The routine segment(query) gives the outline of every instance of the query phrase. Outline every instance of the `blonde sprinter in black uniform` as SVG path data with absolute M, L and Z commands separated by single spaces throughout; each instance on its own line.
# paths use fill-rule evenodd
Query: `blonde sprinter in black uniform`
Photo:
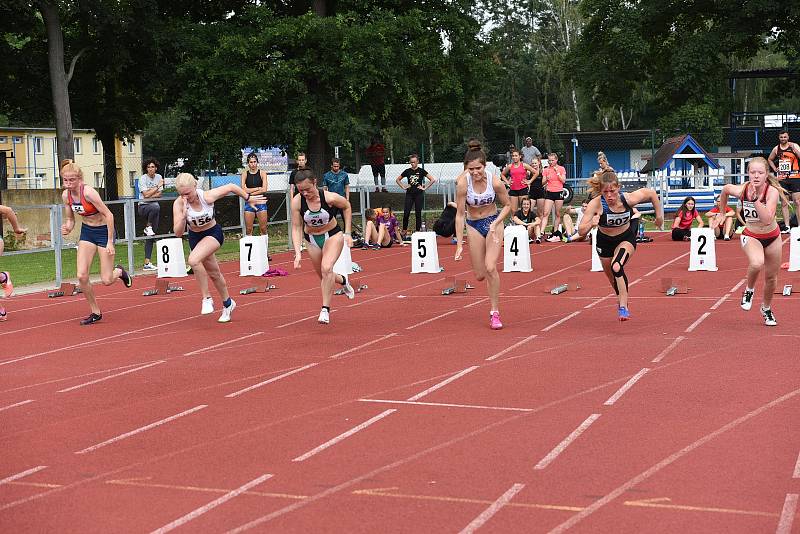
M 301 243 L 304 238 L 308 242 L 307 249 L 314 268 L 321 280 L 322 306 L 318 321 L 321 324 L 328 324 L 331 300 L 333 295 L 334 281 L 343 286 L 346 296 L 352 300 L 355 294 L 346 277 L 333 272 L 333 267 L 339 257 L 344 246 L 352 247 L 351 230 L 352 209 L 350 203 L 343 197 L 335 193 L 318 188 L 317 180 L 312 171 L 308 169 L 298 170 L 295 176 L 295 186 L 299 194 L 292 198 L 292 219 L 293 243 L 295 252 L 294 267 L 299 270 L 301 263 Z M 346 231 L 342 233 L 335 217 L 341 212 Z
M 597 171 L 588 182 L 592 199 L 587 206 L 578 231 L 580 237 L 585 237 L 594 226 L 598 226 L 597 239 L 597 250 L 605 273 L 618 297 L 618 313 L 620 322 L 630 319 L 628 308 L 628 281 L 624 268 L 636 249 L 636 230 L 639 226 L 631 224 L 635 205 L 647 201 L 651 202 L 656 215 L 655 224 L 661 228 L 663 221 L 663 214 L 657 194 L 654 189 L 644 188 L 628 193 L 622 193 L 615 171 L 609 169 Z

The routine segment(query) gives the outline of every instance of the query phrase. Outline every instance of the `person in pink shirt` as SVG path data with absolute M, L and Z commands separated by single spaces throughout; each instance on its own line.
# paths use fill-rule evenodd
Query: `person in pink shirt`
M 562 166 L 558 165 L 558 156 L 554 153 L 549 153 L 547 158 L 549 166 L 542 171 L 545 190 L 545 198 L 543 214 L 541 224 L 541 234 L 543 235 L 549 220 L 551 212 L 555 205 L 555 212 L 556 220 L 561 220 L 561 209 L 563 205 L 563 199 L 562 194 L 566 180 L 566 169 Z
M 690 238 L 690 230 L 694 221 L 698 221 L 698 227 L 702 228 L 704 224 L 702 217 L 696 208 L 696 202 L 694 198 L 690 196 L 685 198 L 675 216 L 672 226 L 672 241 L 688 241 Z

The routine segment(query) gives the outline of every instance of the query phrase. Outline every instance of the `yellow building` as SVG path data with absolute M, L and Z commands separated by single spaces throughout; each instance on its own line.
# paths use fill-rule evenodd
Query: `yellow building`
M 8 189 L 61 189 L 58 171 L 56 130 L 52 128 L 0 127 L 0 150 L 7 150 Z M 119 197 L 134 196 L 134 183 L 142 173 L 142 150 L 141 135 L 137 133 L 131 142 L 116 139 L 114 149 L 115 153 L 118 193 Z M 73 131 L 75 147 L 75 160 L 83 170 L 86 183 L 95 187 L 105 188 L 102 144 L 95 135 L 93 130 L 77 129 Z

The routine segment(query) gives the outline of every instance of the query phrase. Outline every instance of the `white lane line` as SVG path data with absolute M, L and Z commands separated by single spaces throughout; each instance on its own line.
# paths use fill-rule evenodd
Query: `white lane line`
M 573 527 L 600 509 L 643 482 L 649 479 L 663 469 L 724 433 L 735 428 L 766 411 L 788 400 L 800 395 L 800 387 L 734 420 L 688 445 L 679 451 L 665 458 L 643 472 L 630 479 L 567 520 L 552 529 L 549 534 L 559 534 Z
M 108 380 L 114 378 L 125 375 L 158 365 L 166 362 L 166 360 L 160 360 L 115 374 L 67 388 L 57 391 L 58 393 L 62 393 L 71 391 Z
M 431 318 L 410 326 L 405 328 L 407 330 L 411 330 L 415 328 L 432 322 L 439 319 L 453 314 L 457 312 L 457 310 L 452 310 Z
M 800 455 L 799 453 L 798 458 L 794 469 L 793 478 L 799 479 L 800 477 Z
M 731 295 L 731 293 L 726 293 L 728 294 L 723 295 L 715 304 L 711 306 L 710 310 L 715 310 L 725 302 Z
M 411 405 L 439 407 L 456 408 L 477 409 L 504 411 L 529 412 L 533 412 L 535 409 L 525 408 L 494 406 L 457 404 L 447 403 L 440 403 L 398 400 L 378 399 L 369 399 L 363 398 L 357 400 L 360 402 L 366 402 Z
M 550 325 L 542 329 L 542 332 L 546 332 L 567 321 L 573 318 L 581 313 L 581 310 L 578 310 L 561 319 Z
M 20 406 L 34 402 L 34 400 L 27 400 L 3 407 L 0 407 L 0 412 L 16 407 Z
M 653 359 L 650 363 L 658 363 L 663 360 L 664 357 L 669 353 L 681 342 L 686 338 L 683 336 L 678 336 L 674 341 Z
M 315 448 L 302 455 L 297 457 L 292 460 L 294 462 L 300 462 L 305 460 L 334 445 L 380 420 L 397 411 L 396 409 L 389 409 L 357 426 L 347 431 Z
M 382 341 L 398 335 L 396 332 L 394 332 L 380 337 L 374 340 L 370 341 L 358 346 L 335 354 L 329 357 L 332 359 L 335 359 L 345 355 Z
M 472 303 L 467 304 L 462 307 L 466 309 L 483 303 L 490 300 L 488 299 L 490 298 L 486 297 L 478 300 Z
M 745 278 L 741 280 L 732 288 L 731 287 L 730 293 L 734 293 L 746 282 L 746 278 Z
M 164 534 L 187 523 L 213 509 L 245 492 L 267 480 L 273 476 L 272 474 L 265 474 L 201 507 L 152 532 L 152 534 Z
M 685 333 L 689 333 L 693 331 L 697 326 L 709 316 L 710 316 L 710 312 L 705 312 L 693 323 L 685 330 Z
M 227 398 L 232 398 L 274 382 L 313 367 L 319 364 L 319 362 L 315 362 L 298 368 L 269 379 L 247 387 L 241 390 L 232 393 L 225 396 Z
M 683 254 L 666 263 L 661 265 L 658 267 L 645 274 L 644 277 L 648 277 L 669 265 L 690 254 L 687 252 Z
M 599 418 L 601 414 L 592 414 L 577 428 L 551 451 L 533 468 L 539 470 L 544 469 L 554 460 L 595 421 Z
M 798 500 L 798 494 L 787 494 L 785 500 L 778 525 L 776 530 L 776 534 L 791 534 L 792 526 L 796 513 Z
M 185 353 L 184 352 L 184 356 L 190 356 L 204 352 L 224 346 L 256 336 L 264 335 L 264 332 L 256 332 L 248 335 L 242 336 L 237 336 L 236 338 L 223 342 Z
M 53 383 L 66 381 L 89 376 L 111 372 L 122 369 L 127 369 L 141 365 L 141 363 L 134 363 L 136 364 L 131 364 L 103 370 L 97 371 L 61 378 L 49 380 L 42 382 L 30 384 L 6 390 L 0 391 L 0 393 L 7 393 L 19 390 L 32 388 Z
M 409 401 L 416 401 L 425 396 L 437 390 L 471 372 L 478 368 L 480 366 L 473 366 L 459 372 L 454 375 L 435 385 L 407 399 Z
M 626 392 L 640 379 L 651 369 L 648 368 L 643 368 L 627 382 L 616 391 L 609 399 L 604 402 L 604 405 L 611 406 Z
M 583 307 L 585 308 L 583 309 L 589 309 L 601 303 L 606 300 L 616 296 L 615 294 L 611 293 L 592 302 Z
M 0 480 L 0 485 L 9 483 L 14 481 L 28 476 L 42 470 L 47 468 L 47 466 L 39 466 L 27 470 L 5 478 Z
M 490 356 L 485 359 L 487 361 L 492 361 L 522 345 L 537 337 L 535 333 L 534 335 L 529 336 L 522 340 L 506 348 L 501 351 Z
M 105 441 L 75 452 L 75 454 L 84 454 L 99 449 L 108 445 L 135 435 L 167 423 L 190 414 L 194 413 L 207 407 L 209 405 L 200 405 L 185 411 L 147 425 L 115 437 Z
M 469 524 L 459 534 L 471 534 L 473 533 L 482 526 L 502 508 L 510 502 L 513 497 L 525 487 L 525 485 L 520 483 L 516 483 Z
M 511 288 L 511 291 L 516 291 L 523 287 L 560 273 L 567 270 L 571 269 L 585 263 L 587 263 L 591 260 L 586 260 L 570 265 L 569 266 L 547 274 Z M 549 249 L 554 251 L 555 249 Z

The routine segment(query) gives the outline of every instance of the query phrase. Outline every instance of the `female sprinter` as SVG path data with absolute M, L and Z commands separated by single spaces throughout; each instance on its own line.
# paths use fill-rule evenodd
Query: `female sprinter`
M 246 235 L 250 236 L 253 234 L 254 220 L 257 217 L 261 235 L 267 235 L 268 227 L 268 207 L 266 196 L 268 189 L 268 180 L 266 171 L 258 168 L 258 156 L 254 151 L 247 155 L 247 168 L 242 172 L 241 179 L 241 187 L 244 192 L 253 195 L 259 195 L 265 198 L 261 201 L 256 201 L 251 196 L 251 200 L 245 203 L 244 210 L 245 229 Z
M 88 317 L 80 321 L 80 325 L 90 325 L 102 320 L 102 314 L 94 294 L 89 278 L 89 271 L 96 252 L 99 250 L 101 280 L 104 285 L 110 285 L 118 279 L 122 280 L 126 287 L 132 287 L 132 278 L 120 264 L 114 265 L 115 251 L 114 243 L 115 233 L 113 216 L 95 189 L 85 184 L 81 168 L 71 160 L 62 160 L 60 172 L 64 189 L 62 199 L 66 208 L 66 221 L 61 227 L 62 235 L 68 235 L 75 227 L 75 214 L 79 214 L 83 217 L 77 251 L 77 275 L 80 287 L 90 306 L 91 311 Z
M 330 306 L 333 293 L 334 281 L 342 285 L 346 296 L 350 299 L 354 298 L 355 292 L 348 282 L 347 277 L 333 272 L 333 267 L 339 257 L 344 246 L 352 247 L 351 230 L 352 209 L 349 202 L 343 197 L 335 193 L 318 188 L 316 177 L 310 169 L 302 169 L 295 176 L 295 187 L 300 194 L 291 199 L 293 242 L 295 252 L 294 265 L 295 269 L 299 269 L 301 264 L 301 245 L 303 238 L 308 242 L 307 249 L 314 269 L 321 280 L 322 306 L 318 320 L 319 324 L 329 324 Z M 341 231 L 335 216 L 342 212 L 346 232 Z
M 490 328 L 497 330 L 502 328 L 499 310 L 499 298 L 500 280 L 496 265 L 502 248 L 504 226 L 503 222 L 511 211 L 509 196 L 503 183 L 498 176 L 493 176 L 486 172 L 486 156 L 479 141 L 473 139 L 469 141 L 464 161 L 466 170 L 457 178 L 456 195 L 457 212 L 455 229 L 457 242 L 455 260 L 460 260 L 462 255 L 464 222 L 468 225 L 469 249 L 473 271 L 478 281 L 486 279 L 490 303 Z M 498 211 L 494 200 L 499 200 L 503 208 Z
M 520 201 L 523 199 L 528 198 L 530 185 L 533 179 L 535 171 L 533 167 L 521 161 L 520 151 L 514 148 L 511 153 L 512 162 L 503 169 L 501 174 L 501 178 L 510 188 L 509 193 L 511 204 L 511 213 L 514 214 L 518 212 Z M 529 173 L 531 177 L 529 180 Z
M 594 174 L 588 182 L 592 199 L 588 203 L 578 231 L 579 237 L 585 237 L 594 225 L 598 225 L 597 246 L 603 269 L 618 297 L 618 314 L 620 322 L 630 319 L 628 307 L 628 281 L 624 268 L 635 251 L 638 224 L 632 224 L 631 220 L 634 214 L 634 205 L 644 202 L 652 202 L 656 217 L 655 224 L 660 227 L 663 223 L 663 215 L 657 194 L 653 189 L 645 188 L 628 193 L 622 193 L 615 173 L 611 170 L 600 170 Z
M 190 252 L 188 259 L 203 296 L 201 310 L 201 314 L 209 314 L 214 312 L 213 300 L 210 295 L 208 281 L 210 277 L 223 302 L 223 311 L 217 322 L 224 323 L 229 322 L 236 305 L 228 292 L 226 282 L 220 270 L 215 254 L 225 240 L 221 226 L 214 218 L 214 202 L 231 192 L 249 201 L 264 202 L 264 195 L 252 195 L 243 191 L 238 185 L 230 184 L 204 191 L 198 187 L 198 183 L 194 176 L 188 173 L 180 173 L 176 179 L 176 187 L 179 197 L 173 202 L 173 231 L 177 237 L 182 237 L 187 227 Z
M 782 242 L 780 238 L 780 230 L 776 221 L 776 209 L 778 200 L 783 190 L 773 175 L 769 173 L 767 161 L 760 156 L 750 161 L 748 168 L 749 181 L 741 185 L 727 184 L 722 189 L 718 204 L 720 212 L 716 216 L 715 227 L 724 224 L 724 215 L 729 195 L 737 196 L 741 200 L 745 223 L 741 244 L 748 259 L 747 281 L 740 305 L 745 310 L 751 310 L 755 284 L 760 271 L 764 272 L 764 291 L 761 313 L 766 326 L 776 326 L 777 322 L 771 308 L 771 303 L 781 262 Z
M 16 215 L 12 208 L 6 206 L 0 205 L 0 220 L 5 217 L 9 221 L 16 236 L 24 236 L 28 229 L 20 226 Z M 9 298 L 13 293 L 13 286 L 9 272 L 3 271 L 0 274 L 0 286 L 3 290 L 4 298 Z M 5 308 L 0 305 L 0 321 L 4 321 L 8 318 Z M 0 256 L 2 256 L 4 249 L 4 241 L 2 235 L 0 235 Z

